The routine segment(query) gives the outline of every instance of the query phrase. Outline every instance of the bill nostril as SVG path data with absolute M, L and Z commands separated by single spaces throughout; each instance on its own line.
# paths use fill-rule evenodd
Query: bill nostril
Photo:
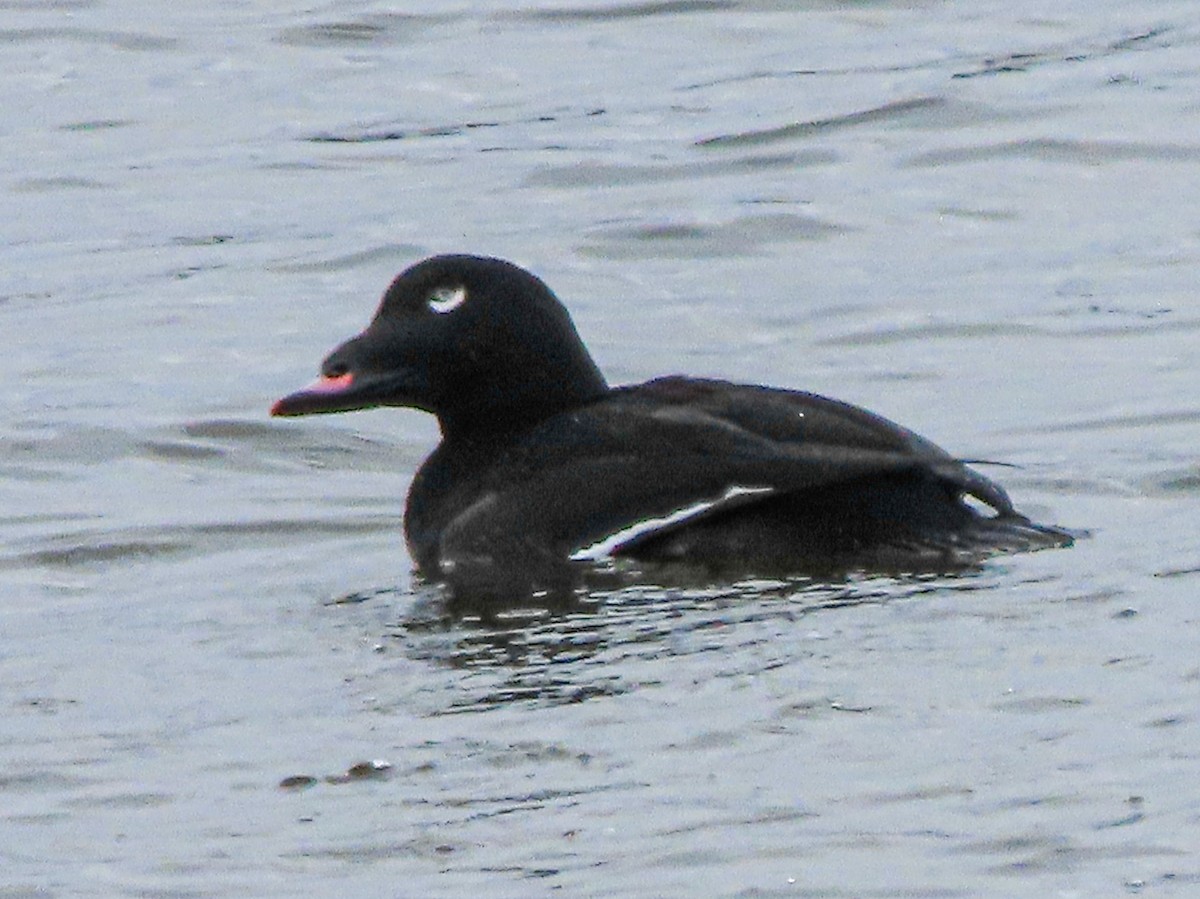
M 327 378 L 339 378 L 344 376 L 349 373 L 349 366 L 343 362 L 328 362 L 322 368 L 322 375 Z

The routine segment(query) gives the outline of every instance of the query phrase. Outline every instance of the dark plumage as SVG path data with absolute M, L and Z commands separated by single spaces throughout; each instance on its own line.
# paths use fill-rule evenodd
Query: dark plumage
M 1070 545 L 1068 532 L 1035 524 L 1017 512 L 1000 487 L 917 434 L 865 410 L 811 393 L 670 376 L 634 386 L 610 388 L 585 348 L 564 308 L 543 281 L 501 259 L 454 255 L 428 258 L 397 276 L 367 330 L 333 350 L 315 384 L 276 402 L 272 415 L 299 415 L 382 406 L 408 406 L 431 412 L 439 418 L 443 439 L 412 480 L 405 517 L 405 534 L 418 569 L 428 577 L 473 583 L 555 584 L 585 561 L 608 557 L 693 564 L 709 570 L 741 574 L 953 570 L 995 553 Z

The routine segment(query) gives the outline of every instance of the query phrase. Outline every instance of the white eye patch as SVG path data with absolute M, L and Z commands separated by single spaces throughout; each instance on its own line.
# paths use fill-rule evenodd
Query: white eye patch
M 459 285 L 457 286 L 443 286 L 436 288 L 430 293 L 427 301 L 430 309 L 434 312 L 440 314 L 446 314 L 455 310 L 466 301 L 468 295 L 465 286 Z

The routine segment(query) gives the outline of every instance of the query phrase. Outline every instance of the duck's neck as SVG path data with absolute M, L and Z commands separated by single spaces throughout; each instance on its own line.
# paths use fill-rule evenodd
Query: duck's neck
M 460 445 L 494 443 L 508 435 L 526 431 L 544 420 L 595 401 L 609 392 L 609 386 L 595 366 L 586 378 L 537 379 L 521 385 L 521 390 L 501 384 L 483 391 L 466 401 L 440 411 L 438 417 L 444 442 Z

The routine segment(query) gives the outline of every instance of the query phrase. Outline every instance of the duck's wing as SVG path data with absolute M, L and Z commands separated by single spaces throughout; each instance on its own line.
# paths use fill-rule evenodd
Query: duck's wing
M 447 575 L 454 567 L 499 564 L 505 559 L 589 560 L 607 556 L 707 518 L 774 497 L 876 476 L 917 472 L 948 485 L 948 492 L 971 493 L 1003 515 L 1012 509 L 1003 491 L 924 439 L 865 410 L 809 394 L 691 379 L 665 379 L 615 391 L 603 400 L 547 420 L 505 450 L 473 483 L 460 483 L 447 507 L 452 510 L 440 531 L 439 564 Z
M 882 416 L 851 404 L 808 392 L 683 377 L 665 377 L 628 389 L 628 401 L 660 409 L 681 408 L 701 413 L 772 442 L 782 454 L 802 449 L 804 455 L 819 459 L 831 476 L 827 483 L 850 479 L 864 473 L 852 470 L 861 462 L 863 453 L 879 452 L 888 458 L 897 453 L 915 468 L 920 468 L 990 507 L 999 516 L 1015 514 L 1010 499 L 1002 488 L 922 436 Z M 843 478 L 837 475 L 842 459 L 850 463 Z

